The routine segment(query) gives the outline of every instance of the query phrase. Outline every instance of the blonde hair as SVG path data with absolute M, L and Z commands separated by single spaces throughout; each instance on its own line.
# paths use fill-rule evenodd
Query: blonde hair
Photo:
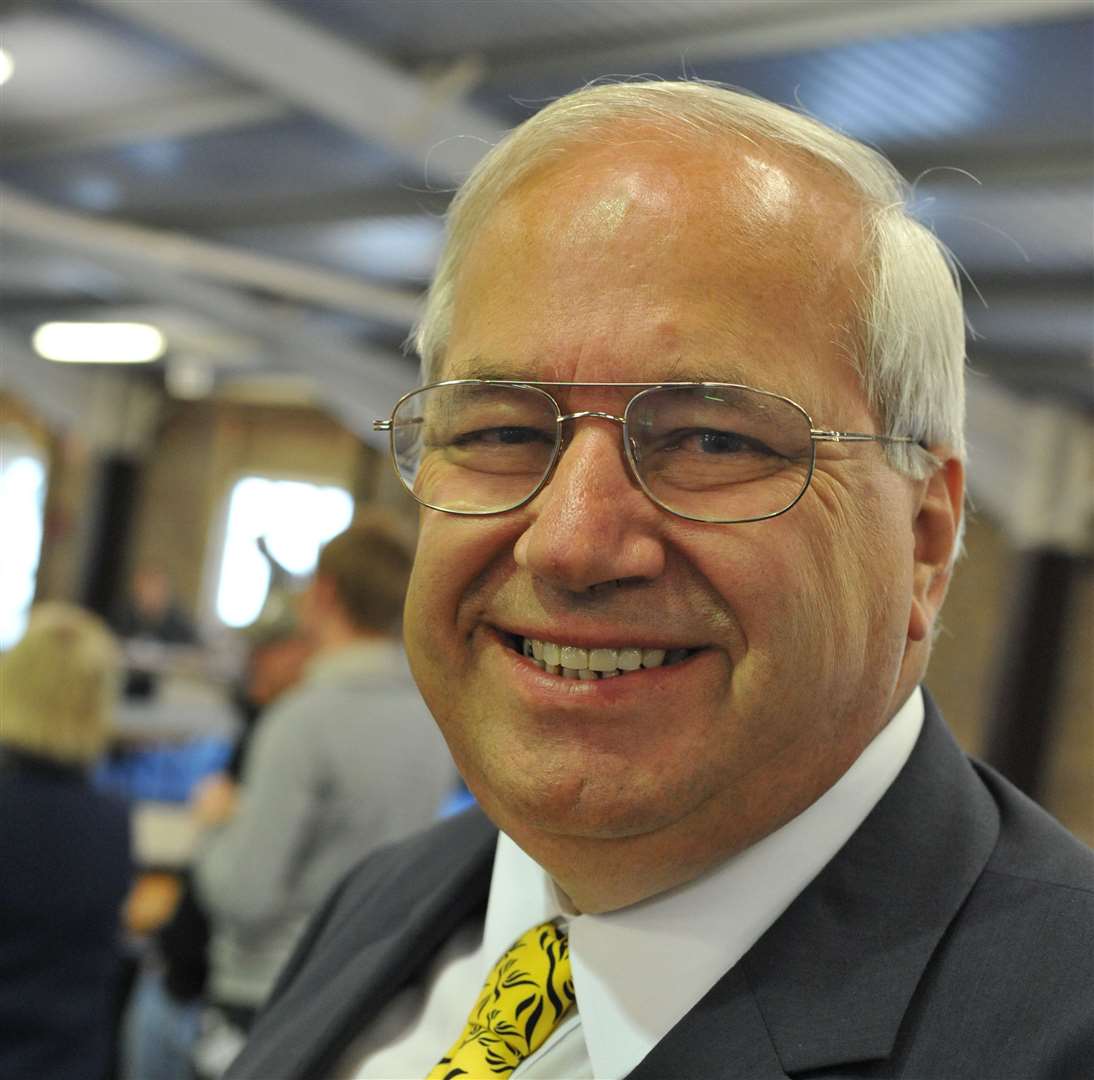
M 651 125 L 682 141 L 732 135 L 762 138 L 825 163 L 844 175 L 862 199 L 865 225 L 864 294 L 860 302 L 858 334 L 862 354 L 856 360 L 867 398 L 885 433 L 913 437 L 924 445 L 945 447 L 956 456 L 964 457 L 964 321 L 959 280 L 952 257 L 934 234 L 908 214 L 910 187 L 883 155 L 805 115 L 739 91 L 701 81 L 597 83 L 556 100 L 504 137 L 478 164 L 454 198 L 448 210 L 446 243 L 413 342 L 422 360 L 424 381 L 436 379 L 452 323 L 455 283 L 461 263 L 483 222 L 504 195 L 537 167 L 579 144 L 627 137 L 627 122 Z M 927 476 L 937 461 L 917 447 L 895 445 L 888 450 L 892 465 L 915 478 Z
M 100 618 L 74 605 L 48 601 L 33 608 L 23 638 L 0 658 L 0 742 L 66 764 L 88 764 L 101 754 L 108 740 L 119 686 L 121 654 L 114 637 Z

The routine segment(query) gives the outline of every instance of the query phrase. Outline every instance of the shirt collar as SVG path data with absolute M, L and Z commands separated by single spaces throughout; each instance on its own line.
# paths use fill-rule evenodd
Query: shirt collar
M 559 917 L 568 918 L 574 984 L 584 1036 L 595 1076 L 625 1077 L 730 968 L 746 953 L 856 831 L 905 765 L 922 727 L 925 709 L 918 688 L 839 780 L 804 811 L 781 828 L 691 883 L 608 914 L 567 916 L 551 877 L 502 832 L 499 837 L 484 930 L 484 979 L 499 956 L 532 925 Z

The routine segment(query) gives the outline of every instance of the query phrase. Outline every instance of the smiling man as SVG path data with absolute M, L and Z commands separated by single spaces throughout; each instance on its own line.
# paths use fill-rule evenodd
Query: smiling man
M 426 381 L 385 420 L 399 474 L 424 510 L 404 629 L 414 675 L 480 808 L 371 859 L 333 897 L 288 968 L 233 1077 L 772 1077 L 806 1075 L 952 1077 L 1078 1076 L 1094 1061 L 1092 856 L 996 775 L 966 761 L 919 685 L 960 539 L 963 492 L 963 321 L 953 272 L 936 240 L 904 214 L 902 182 L 876 153 L 802 116 L 736 92 L 693 82 L 590 87 L 542 110 L 490 153 L 452 203 L 448 242 L 417 339 Z

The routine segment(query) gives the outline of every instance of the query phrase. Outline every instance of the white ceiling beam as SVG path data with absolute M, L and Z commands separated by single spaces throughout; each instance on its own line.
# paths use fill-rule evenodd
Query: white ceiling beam
M 485 145 L 495 141 L 505 126 L 459 100 L 460 90 L 440 87 L 408 74 L 381 57 L 313 25 L 289 11 L 260 0 L 238 0 L 214 5 L 178 0 L 84 0 L 89 4 L 187 47 L 232 76 L 262 87 L 289 103 L 308 110 L 359 137 L 384 145 L 427 171 L 427 179 L 447 181 L 461 177 L 482 155 Z
M 312 321 L 299 309 L 250 297 L 233 289 L 192 278 L 166 267 L 146 263 L 127 255 L 102 256 L 101 265 L 129 282 L 132 295 L 197 313 L 254 341 L 258 369 L 307 376 L 322 404 L 365 442 L 380 447 L 386 440 L 371 430 L 372 419 L 388 415 L 395 400 L 413 386 L 416 377 L 412 367 L 381 351 L 351 342 Z M 0 367 L 0 386 L 8 385 L 38 407 L 55 428 L 78 430 L 96 370 L 46 362 L 32 353 L 23 333 L 0 326 L 0 349 L 5 361 Z
M 32 132 L 9 127 L 4 148 L 4 159 L 9 161 L 52 154 L 89 150 L 121 144 L 159 139 L 171 139 L 245 127 L 281 118 L 293 112 L 289 106 L 273 96 L 221 86 L 157 102 L 137 101 L 128 106 L 89 116 L 82 114 L 75 120 L 51 122 L 47 127 Z
M 322 225 L 352 219 L 390 216 L 443 215 L 451 192 L 431 192 L 393 184 L 366 188 L 358 185 L 347 189 L 325 192 L 318 198 L 314 192 L 259 196 L 249 192 L 241 193 L 222 192 L 214 204 L 198 201 L 191 204 L 174 202 L 169 206 L 147 206 L 133 212 L 133 219 L 150 226 L 163 224 L 175 229 L 199 231 L 206 235 L 223 230 L 308 224 Z
M 416 316 L 419 300 L 414 293 L 374 285 L 344 274 L 188 236 L 100 218 L 61 209 L 30 198 L 5 185 L 0 185 L 0 232 L 58 245 L 72 254 L 92 257 L 117 256 L 236 286 L 261 289 L 289 299 L 408 327 Z
M 314 324 L 301 312 L 259 300 L 161 269 L 153 275 L 140 274 L 133 286 L 151 298 L 182 305 L 236 331 L 253 336 L 260 344 L 261 359 L 266 369 L 309 378 L 322 405 L 361 440 L 380 449 L 388 444 L 386 436 L 372 431 L 372 420 L 387 416 L 397 399 L 416 384 L 416 371 L 383 351 L 345 340 L 337 334 Z M 123 259 L 112 263 L 113 270 L 124 275 L 129 269 Z
M 711 15 L 701 31 L 664 32 L 657 37 L 632 44 L 573 47 L 538 58 L 522 54 L 518 60 L 491 64 L 488 74 L 491 82 L 502 84 L 510 77 L 531 78 L 560 75 L 572 70 L 587 75 L 636 70 L 675 61 L 692 70 L 702 62 L 794 52 L 907 33 L 921 33 L 979 25 L 1041 21 L 1090 14 L 1090 0 L 887 0 L 883 2 L 804 0 L 785 0 L 758 5 L 718 5 L 724 14 L 724 29 L 717 28 Z

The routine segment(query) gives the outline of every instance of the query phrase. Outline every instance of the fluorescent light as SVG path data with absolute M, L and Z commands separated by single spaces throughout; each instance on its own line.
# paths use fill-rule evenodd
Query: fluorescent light
M 142 323 L 74 322 L 50 322 L 40 326 L 35 332 L 32 340 L 35 351 L 45 359 L 60 362 L 83 363 L 141 363 L 153 361 L 163 355 L 167 344 L 162 332 L 154 326 Z
M 12 75 L 14 70 L 14 63 L 10 54 L 2 48 L 0 48 L 0 85 L 6 83 Z

